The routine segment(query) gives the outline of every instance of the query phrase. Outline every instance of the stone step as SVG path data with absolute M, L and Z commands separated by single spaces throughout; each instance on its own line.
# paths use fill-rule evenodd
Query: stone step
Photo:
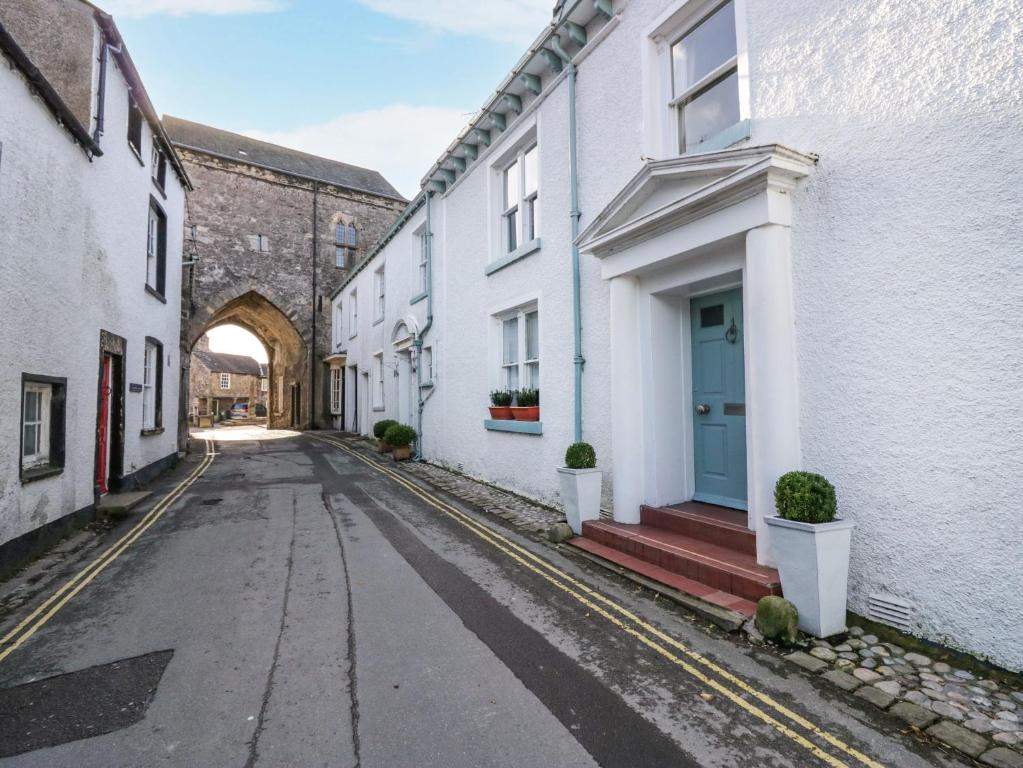
M 756 557 L 756 534 L 746 526 L 747 513 L 697 502 L 688 502 L 670 507 L 641 506 L 641 524 L 666 529 L 686 536 Z
M 645 524 L 631 525 L 605 521 L 588 521 L 583 524 L 583 537 L 675 574 L 750 601 L 756 601 L 765 596 L 781 594 L 780 580 L 777 571 L 757 564 L 755 556 L 666 529 Z

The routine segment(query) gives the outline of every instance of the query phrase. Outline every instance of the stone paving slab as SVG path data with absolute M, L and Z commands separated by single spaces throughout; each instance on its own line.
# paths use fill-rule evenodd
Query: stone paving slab
M 1023 755 L 1005 747 L 997 747 L 982 754 L 979 759 L 981 763 L 998 768 L 1023 768 Z
M 977 758 L 988 749 L 989 743 L 984 737 L 951 722 L 943 720 L 926 729 L 926 733 L 939 741 L 972 757 Z
M 900 701 L 890 708 L 889 712 L 903 720 L 912 726 L 922 729 L 926 728 L 938 720 L 938 715 L 931 711 L 910 702 Z

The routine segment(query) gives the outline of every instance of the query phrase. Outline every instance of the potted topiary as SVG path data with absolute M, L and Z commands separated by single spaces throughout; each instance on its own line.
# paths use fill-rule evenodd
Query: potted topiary
M 384 435 L 390 427 L 399 424 L 396 420 L 384 419 L 377 422 L 373 425 L 373 432 L 374 436 L 377 440 L 377 449 L 381 452 L 390 452 L 392 448 L 384 439 Z
M 392 455 L 395 461 L 400 461 L 409 459 L 411 455 L 411 444 L 417 439 L 417 433 L 411 426 L 395 423 L 387 429 L 383 436 L 384 441 L 392 447 Z
M 562 502 L 568 524 L 577 535 L 582 534 L 582 525 L 584 521 L 598 519 L 599 515 L 601 495 L 601 472 L 596 467 L 596 456 L 593 447 L 587 443 L 580 442 L 569 445 L 565 457 L 565 467 L 558 468 Z
M 511 408 L 512 415 L 515 420 L 522 421 L 539 421 L 539 389 L 520 389 L 515 394 L 516 405 Z
M 492 405 L 489 409 L 491 418 L 495 420 L 509 420 L 513 418 L 512 413 L 511 406 L 513 398 L 513 393 L 505 390 L 495 390 L 490 393 L 490 397 Z
M 848 570 L 853 522 L 836 518 L 836 497 L 833 485 L 821 475 L 809 472 L 797 471 L 784 474 L 776 484 L 775 499 L 778 516 L 766 517 L 765 521 L 771 530 L 771 542 L 779 572 L 784 596 L 797 607 L 800 629 L 819 637 L 827 637 L 845 631 Z

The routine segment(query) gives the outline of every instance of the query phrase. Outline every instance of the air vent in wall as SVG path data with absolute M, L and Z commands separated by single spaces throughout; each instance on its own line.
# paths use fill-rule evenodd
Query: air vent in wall
M 868 610 L 869 618 L 876 621 L 887 624 L 906 632 L 910 632 L 913 608 L 909 602 L 888 593 L 877 593 L 868 596 Z

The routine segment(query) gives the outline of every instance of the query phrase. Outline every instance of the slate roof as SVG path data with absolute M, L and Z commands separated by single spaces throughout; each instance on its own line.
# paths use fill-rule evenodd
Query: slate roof
M 339 186 L 400 200 L 405 200 L 400 194 L 379 172 L 295 150 L 205 125 L 166 115 L 162 119 L 165 129 L 175 145 L 305 178 L 318 180 Z
M 253 358 L 249 356 L 214 352 L 199 350 L 194 350 L 192 354 L 202 362 L 212 373 L 228 373 L 258 376 L 262 375 L 262 366 Z

